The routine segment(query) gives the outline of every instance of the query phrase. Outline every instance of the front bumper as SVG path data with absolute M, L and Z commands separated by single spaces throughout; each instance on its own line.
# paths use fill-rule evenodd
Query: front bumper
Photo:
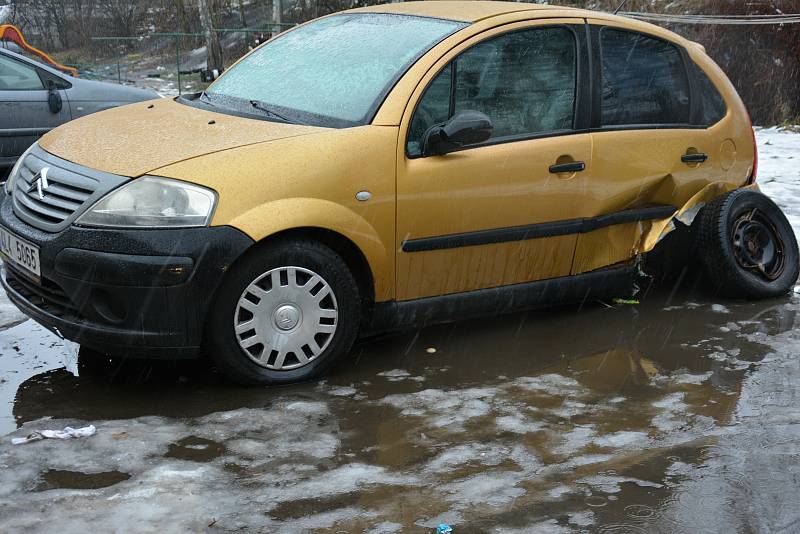
M 196 357 L 202 341 L 203 328 L 213 296 L 226 270 L 253 242 L 248 236 L 231 227 L 150 230 L 85 228 L 70 226 L 58 233 L 49 233 L 34 228 L 13 214 L 10 198 L 0 192 L 0 225 L 40 248 L 41 279 L 35 281 L 11 264 L 5 264 L 0 280 L 11 301 L 27 315 L 66 338 L 96 350 L 119 356 L 179 358 Z

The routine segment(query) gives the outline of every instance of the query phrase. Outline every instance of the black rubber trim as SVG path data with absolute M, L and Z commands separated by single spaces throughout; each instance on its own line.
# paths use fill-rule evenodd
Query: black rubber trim
M 417 252 L 483 245 L 573 234 L 586 233 L 601 228 L 614 225 L 647 220 L 662 219 L 670 216 L 676 212 L 677 207 L 666 205 L 634 208 L 600 216 L 511 227 L 406 240 L 402 245 L 402 252 Z
M 365 329 L 364 335 L 477 317 L 489 314 L 495 315 L 542 307 L 579 303 L 632 294 L 637 270 L 633 264 L 623 264 L 616 266 L 574 275 L 440 296 L 403 301 L 391 301 L 376 304 L 371 320 Z

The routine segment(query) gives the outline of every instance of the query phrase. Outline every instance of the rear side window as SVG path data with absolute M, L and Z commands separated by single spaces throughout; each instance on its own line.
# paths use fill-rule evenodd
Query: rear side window
M 696 82 L 697 88 L 702 104 L 701 124 L 707 126 L 711 126 L 721 120 L 727 114 L 727 108 L 723 98 L 713 83 L 701 68 L 692 61 L 690 67 Z
M 492 139 L 525 136 L 571 129 L 573 124 L 576 83 L 576 40 L 572 31 L 564 27 L 548 27 L 511 32 L 479 43 L 465 51 L 443 69 L 431 83 L 418 104 L 411 122 L 407 143 L 407 153 L 412 156 L 420 154 L 423 135 L 431 126 L 444 122 L 456 112 L 468 110 L 483 112 L 493 121 Z
M 664 41 L 637 33 L 604 27 L 601 31 L 600 38 L 602 61 L 602 122 L 603 126 L 688 124 L 690 120 L 689 85 L 682 58 L 676 46 Z

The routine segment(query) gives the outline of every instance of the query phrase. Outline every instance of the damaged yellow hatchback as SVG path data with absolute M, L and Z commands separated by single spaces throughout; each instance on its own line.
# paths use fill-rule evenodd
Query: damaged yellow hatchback
M 0 211 L 5 290 L 18 307 L 44 325 L 99 355 L 178 358 L 207 353 L 230 378 L 245 383 L 286 383 L 316 376 L 349 351 L 359 332 L 572 301 L 630 295 L 642 256 L 666 246 L 693 254 L 705 267 L 714 289 L 735 297 L 760 298 L 784 294 L 799 276 L 797 242 L 782 212 L 755 186 L 757 157 L 750 118 L 730 82 L 699 45 L 658 27 L 605 13 L 521 3 L 440 1 L 399 3 L 351 10 L 314 20 L 277 36 L 241 59 L 203 93 L 130 105 L 80 119 L 48 133 L 18 161 L 9 178 Z M 691 236 L 686 245 L 665 236 L 677 229 Z

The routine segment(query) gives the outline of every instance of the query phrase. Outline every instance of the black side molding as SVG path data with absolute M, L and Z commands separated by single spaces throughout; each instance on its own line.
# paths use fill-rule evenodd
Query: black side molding
M 590 218 L 575 219 L 496 229 L 406 240 L 402 245 L 402 252 L 416 252 L 500 243 L 589 232 L 601 228 L 614 225 L 640 221 L 662 219 L 673 215 L 677 210 L 676 206 L 661 205 L 647 207 L 635 208 Z
M 371 334 L 472 318 L 487 315 L 496 315 L 555 305 L 573 304 L 632 294 L 637 268 L 631 263 L 575 275 L 440 296 L 404 301 L 391 301 L 376 304 L 371 319 L 364 333 Z

